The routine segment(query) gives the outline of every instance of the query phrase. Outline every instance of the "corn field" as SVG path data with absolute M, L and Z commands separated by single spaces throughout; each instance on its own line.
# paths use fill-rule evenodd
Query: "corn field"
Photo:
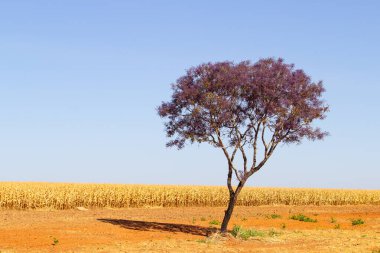
M 0 209 L 36 209 L 40 208 L 61 209 L 70 209 L 78 207 L 97 208 L 107 207 L 114 208 L 143 207 L 154 207 L 158 206 L 169 207 L 226 206 L 229 198 L 227 187 L 219 186 L 183 186 L 161 185 L 132 185 L 110 184 L 85 184 L 63 183 L 25 183 L 1 182 L 0 187 Z M 267 188 L 245 187 L 240 194 L 237 205 L 244 206 L 271 205 L 348 205 L 367 204 L 380 205 L 380 190 L 350 190 L 294 188 Z

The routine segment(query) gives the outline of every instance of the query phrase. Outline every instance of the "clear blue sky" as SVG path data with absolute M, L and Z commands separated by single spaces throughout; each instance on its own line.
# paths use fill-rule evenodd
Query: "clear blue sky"
M 40 181 L 225 185 L 227 164 L 221 151 L 204 145 L 193 145 L 181 151 L 165 148 L 166 139 L 161 119 L 156 115 L 156 107 L 171 94 L 170 85 L 188 68 L 203 62 L 226 60 L 238 61 L 248 59 L 254 61 L 264 57 L 283 57 L 286 61 L 304 69 L 315 80 L 323 80 L 327 90 L 325 97 L 332 109 L 325 121 L 319 124 L 331 134 L 324 142 L 305 142 L 301 145 L 282 146 L 262 170 L 250 179 L 249 186 L 264 186 L 358 188 L 380 189 L 379 143 L 380 139 L 380 6 L 379 1 L 194 1 L 8 1 L 0 2 L 0 181 Z

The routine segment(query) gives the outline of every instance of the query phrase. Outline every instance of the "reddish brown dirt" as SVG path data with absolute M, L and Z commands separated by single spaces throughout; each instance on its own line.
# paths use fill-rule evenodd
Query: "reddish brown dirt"
M 246 241 L 239 240 L 231 237 L 224 238 L 214 234 L 216 226 L 209 223 L 214 220 L 221 221 L 224 208 L 142 208 L 120 209 L 98 209 L 85 211 L 73 210 L 30 210 L 26 211 L 4 210 L 0 211 L 0 252 L 159 252 L 316 252 L 377 252 L 380 248 L 380 206 L 262 206 L 260 207 L 237 207 L 230 223 L 231 227 L 235 224 L 248 228 L 254 228 L 263 232 L 264 236 L 255 237 Z M 314 219 L 318 219 L 316 223 L 302 222 L 289 219 L 291 215 L 302 214 Z M 352 226 L 352 220 L 360 218 L 366 222 L 362 225 Z M 271 214 L 279 214 L 280 218 L 272 218 Z

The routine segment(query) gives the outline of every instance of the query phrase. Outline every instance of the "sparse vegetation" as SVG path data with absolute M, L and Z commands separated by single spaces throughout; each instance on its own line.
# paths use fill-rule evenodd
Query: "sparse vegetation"
M 332 223 L 336 223 L 338 221 L 333 217 L 332 216 L 330 222 Z
M 279 236 L 281 233 L 273 229 L 271 229 L 268 233 L 268 235 L 272 237 Z
M 282 223 L 281 226 L 282 229 L 285 229 L 286 228 L 286 224 L 284 223 Z
M 53 240 L 52 246 L 53 244 L 54 246 L 58 244 L 59 242 L 59 240 L 58 239 L 54 237 Z
M 227 188 L 214 186 L 180 186 L 103 184 L 45 183 L 21 183 L 1 182 L 0 187 L 0 208 L 7 209 L 32 209 L 41 208 L 64 209 L 74 209 L 79 206 L 88 208 L 99 207 L 108 207 L 117 208 L 154 206 L 171 207 L 202 206 L 225 206 L 228 202 Z M 380 190 L 340 190 L 308 189 L 274 188 L 264 188 L 246 187 L 241 193 L 237 201 L 237 205 L 248 206 L 281 204 L 292 205 L 318 205 L 371 204 L 380 204 Z
M 334 227 L 334 229 L 340 229 L 340 224 L 336 224 Z
M 221 223 L 221 222 L 217 220 L 213 220 L 208 223 L 211 225 L 220 225 Z
M 310 218 L 302 214 L 297 214 L 299 215 L 294 215 L 289 218 L 295 220 L 296 220 L 304 222 L 312 222 L 314 223 L 318 221 L 315 219 Z
M 234 225 L 233 230 L 232 228 L 231 234 L 236 238 L 242 239 L 245 240 L 249 239 L 251 237 L 255 237 L 259 236 L 261 237 L 265 235 L 264 232 L 255 230 L 253 229 L 245 229 L 238 225 Z
M 354 219 L 353 221 L 352 219 L 352 224 L 353 226 L 357 225 L 361 225 L 365 223 L 362 219 Z
M 281 218 L 281 215 L 275 214 L 270 214 L 272 215 L 267 216 L 272 219 L 276 219 Z

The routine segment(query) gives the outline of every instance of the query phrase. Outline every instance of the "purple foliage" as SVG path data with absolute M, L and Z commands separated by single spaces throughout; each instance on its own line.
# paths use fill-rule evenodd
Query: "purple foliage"
M 299 142 L 305 137 L 312 140 L 323 138 L 327 133 L 310 125 L 316 119 L 323 119 L 328 108 L 320 98 L 324 90 L 322 82 L 314 83 L 309 76 L 305 74 L 303 70 L 295 69 L 293 64 L 285 64 L 282 59 L 274 59 L 270 58 L 260 60 L 255 65 L 246 60 L 237 64 L 230 62 L 206 63 L 190 69 L 172 85 L 173 93 L 171 101 L 162 103 L 158 110 L 159 115 L 169 120 L 165 123 L 167 135 L 173 139 L 168 142 L 166 146 L 184 147 L 186 141 L 195 142 L 205 142 L 220 147 L 217 136 L 229 138 L 229 144 L 234 145 L 239 139 L 239 134 L 236 129 L 244 133 L 244 143 L 253 145 L 255 132 L 264 129 L 272 133 L 273 143 L 286 142 L 286 143 Z

